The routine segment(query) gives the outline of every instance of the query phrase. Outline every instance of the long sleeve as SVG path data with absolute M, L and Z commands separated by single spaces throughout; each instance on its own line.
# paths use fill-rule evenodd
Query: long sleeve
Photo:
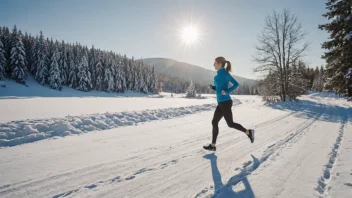
M 214 90 L 216 90 L 216 87 L 212 85 L 211 84 L 211 88 Z
M 228 87 L 228 91 L 227 89 L 228 93 L 230 93 L 236 89 L 237 89 L 237 88 L 239 85 L 239 83 L 232 77 L 233 76 L 228 73 L 228 77 L 229 81 L 233 84 L 233 86 L 229 88 Z

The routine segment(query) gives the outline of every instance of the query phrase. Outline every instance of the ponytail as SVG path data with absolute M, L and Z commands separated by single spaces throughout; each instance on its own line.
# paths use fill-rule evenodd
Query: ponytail
M 223 68 L 224 67 L 226 66 L 224 65 L 227 65 L 225 69 L 226 69 L 227 72 L 231 72 L 231 65 L 230 61 L 227 61 L 224 57 L 220 56 L 215 59 L 216 62 L 221 64 Z
M 226 65 L 227 63 L 226 70 L 227 72 L 231 72 L 231 65 L 230 61 L 225 61 Z

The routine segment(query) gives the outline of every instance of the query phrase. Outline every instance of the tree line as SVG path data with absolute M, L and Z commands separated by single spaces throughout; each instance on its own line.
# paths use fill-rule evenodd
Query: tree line
M 146 93 L 158 93 L 158 82 L 157 75 L 153 68 L 147 66 L 141 62 L 113 52 L 95 49 L 93 45 L 90 49 L 78 43 L 66 43 L 63 41 L 53 41 L 53 39 L 45 38 L 42 32 L 38 35 L 34 37 L 27 33 L 23 34 L 15 25 L 11 32 L 8 27 L 0 27 L 0 81 L 6 77 L 14 80 L 19 83 L 26 85 L 28 75 L 32 75 L 41 85 L 46 85 L 53 89 L 61 90 L 64 85 L 82 91 L 89 91 L 94 90 L 101 91 L 122 93 L 128 90 Z

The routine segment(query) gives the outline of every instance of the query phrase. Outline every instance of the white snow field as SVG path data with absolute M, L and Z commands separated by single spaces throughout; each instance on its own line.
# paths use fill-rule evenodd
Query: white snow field
M 242 132 L 228 128 L 224 120 L 220 121 L 220 130 L 216 152 L 209 152 L 202 149 L 203 145 L 210 143 L 211 137 L 211 121 L 216 103 L 214 97 L 210 95 L 205 99 L 184 99 L 179 96 L 172 98 L 167 93 L 161 98 L 152 96 L 126 97 L 95 96 L 70 97 L 31 95 L 4 97 L 0 98 L 1 119 L 0 126 L 0 197 L 112 197 L 116 198 L 125 197 L 217 197 L 267 197 L 326 197 L 347 198 L 352 196 L 352 103 L 326 94 L 312 94 L 302 97 L 298 103 L 266 105 L 257 96 L 234 96 L 235 103 L 233 108 L 234 120 L 249 128 L 256 128 L 256 138 L 253 145 Z M 37 140 L 31 136 L 41 136 Z M 0 89 L 0 93 L 7 88 Z

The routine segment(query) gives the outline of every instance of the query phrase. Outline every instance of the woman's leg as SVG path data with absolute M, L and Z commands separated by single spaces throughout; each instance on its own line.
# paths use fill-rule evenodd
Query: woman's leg
M 219 105 L 222 111 L 224 117 L 226 121 L 228 126 L 231 128 L 233 128 L 241 131 L 247 134 L 248 133 L 247 129 L 246 129 L 241 125 L 237 123 L 234 123 L 233 120 L 232 109 L 231 111 L 233 101 L 227 101 L 225 102 L 219 103 Z
M 212 121 L 213 130 L 212 131 L 212 142 L 213 146 L 215 146 L 217 138 L 219 131 L 219 129 L 218 124 L 222 117 L 223 117 L 223 113 L 221 109 L 218 105 L 214 113 L 214 115 Z

